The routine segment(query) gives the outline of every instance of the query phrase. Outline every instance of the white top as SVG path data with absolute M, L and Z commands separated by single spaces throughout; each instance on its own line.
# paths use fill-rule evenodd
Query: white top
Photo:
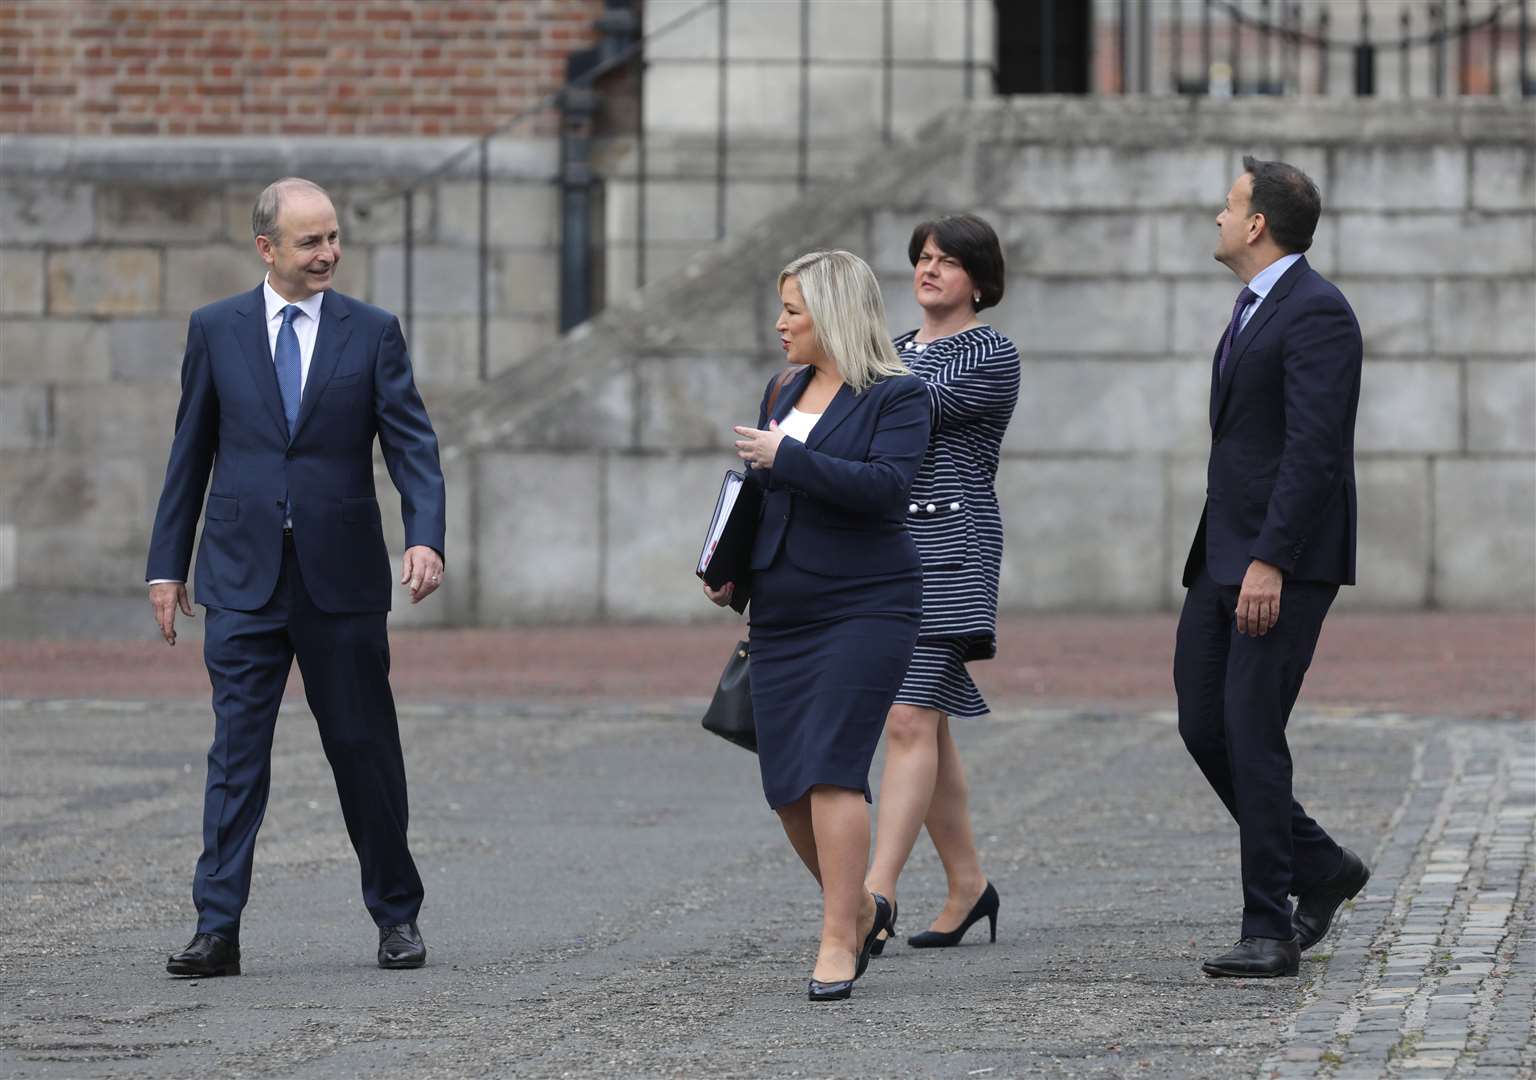
M 796 408 L 792 408 L 790 412 L 778 426 L 777 430 L 803 444 L 823 414 L 803 412 Z
M 301 394 L 306 385 L 317 336 L 320 313 L 324 298 L 323 290 L 296 304 L 300 312 L 293 320 L 293 328 L 299 344 L 301 364 Z M 277 337 L 282 324 L 282 312 L 290 303 L 274 291 L 268 279 L 264 279 L 263 288 L 269 349 L 275 360 L 275 352 Z
M 1283 256 L 1256 274 L 1246 287 L 1256 295 L 1257 299 L 1249 302 L 1241 316 L 1239 326 L 1239 334 L 1245 328 L 1251 318 L 1277 282 L 1292 265 L 1303 257 L 1300 253 L 1292 253 Z

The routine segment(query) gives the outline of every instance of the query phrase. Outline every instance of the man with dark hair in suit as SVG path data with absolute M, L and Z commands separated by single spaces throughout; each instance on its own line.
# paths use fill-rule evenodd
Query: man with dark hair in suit
M 1202 965 L 1211 976 L 1270 977 L 1297 974 L 1300 953 L 1325 935 L 1339 906 L 1362 889 L 1370 872 L 1355 854 L 1339 846 L 1292 798 L 1292 765 L 1284 730 L 1338 587 L 1355 583 L 1356 507 L 1353 442 L 1362 370 L 1363 341 L 1354 314 L 1339 290 L 1310 267 L 1304 257 L 1320 215 L 1322 201 L 1312 180 L 1291 165 L 1247 157 L 1219 215 L 1217 258 L 1244 283 L 1213 359 L 1207 500 L 1183 574 L 1187 595 L 1178 626 L 1174 671 L 1181 735 L 1193 758 L 1239 825 L 1244 905 L 1241 939 L 1232 950 Z
M 361 868 L 364 903 L 379 928 L 378 964 L 386 968 L 420 968 L 427 954 L 416 921 L 424 890 L 407 845 L 407 782 L 388 674 L 389 562 L 372 474 L 375 437 L 401 497 L 406 541 L 401 580 L 416 604 L 438 588 L 443 574 L 445 491 L 435 435 L 417 390 L 399 323 L 392 315 L 331 289 L 341 251 L 336 212 L 323 188 L 292 176 L 273 183 L 258 198 L 252 216 L 255 245 L 268 273 L 255 289 L 201 308 L 190 317 L 175 433 L 152 536 L 146 579 L 162 636 L 174 646 L 176 612 L 193 615 L 186 584 L 199 512 L 205 520 L 196 565 L 196 598 L 207 608 L 204 654 L 213 689 L 215 735 L 208 757 L 202 848 L 193 883 L 198 925 L 191 943 L 166 964 L 174 976 L 240 974 L 239 928 L 249 891 L 255 840 L 267 804 L 274 725 L 292 663 L 297 658 Z

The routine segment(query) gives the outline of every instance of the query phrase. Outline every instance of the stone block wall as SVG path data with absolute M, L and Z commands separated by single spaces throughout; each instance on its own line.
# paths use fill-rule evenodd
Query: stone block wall
M 843 178 L 737 229 L 724 245 L 696 237 L 672 268 L 564 339 L 554 339 L 556 149 L 548 140 L 498 140 L 491 161 L 491 381 L 479 384 L 471 299 L 476 291 L 478 191 L 471 175 L 449 174 L 417 200 L 415 317 L 407 329 L 417 373 L 445 446 L 450 489 L 450 576 L 441 601 L 396 612 L 400 621 L 462 624 L 708 616 L 689 571 L 719 476 L 732 465 L 729 425 L 754 415 L 763 384 L 781 362 L 773 332 L 777 268 L 813 246 L 844 246 L 867 257 L 882 278 L 893 331 L 917 325 L 904 246 L 913 221 L 942 211 L 973 208 L 999 227 L 1010 262 L 1007 297 L 990 317 L 1020 345 L 1026 373 L 999 483 L 1008 526 L 1002 600 L 1007 610 L 1168 610 L 1203 496 L 1208 360 L 1238 284 L 1210 258 L 1216 210 L 1245 152 L 1289 158 L 1314 174 L 1327 207 L 1310 260 L 1345 290 L 1366 332 L 1367 362 L 1358 436 L 1362 580 L 1340 603 L 1372 607 L 1536 607 L 1536 115 L 1529 104 L 1031 99 L 961 107 L 889 148 L 846 155 Z M 340 288 L 399 311 L 402 300 L 400 205 L 378 196 L 441 161 L 451 146 L 424 140 L 183 140 L 169 157 L 162 140 L 0 139 L 0 590 L 93 592 L 135 598 L 173 421 L 183 332 L 191 308 L 260 281 L 247 219 L 258 183 L 285 171 L 314 175 L 338 194 L 345 236 Z M 387 476 L 378 474 L 387 524 L 399 530 Z
M 389 192 L 444 160 L 460 140 L 349 140 L 343 152 L 329 139 L 179 140 L 172 151 L 164 140 L 15 138 L 0 138 L 0 589 L 137 591 L 178 400 L 178 379 L 188 316 L 198 306 L 258 285 L 264 272 L 250 233 L 250 208 L 261 185 L 284 171 L 314 177 L 337 199 L 343 238 L 337 288 L 400 313 L 403 307 L 402 205 Z M 498 140 L 491 169 L 489 374 L 495 376 L 556 335 L 557 192 L 552 181 L 557 151 L 551 139 Z M 418 192 L 414 216 L 416 255 L 414 316 L 406 329 L 419 384 L 430 407 L 480 378 L 475 310 L 478 292 L 478 181 L 455 172 Z
M 999 227 L 1010 259 L 1006 299 L 989 317 L 1018 343 L 1024 359 L 1023 387 L 998 482 L 1007 526 L 1002 605 L 1009 611 L 1173 609 L 1183 595 L 1178 579 L 1204 496 L 1209 359 L 1240 283 L 1212 259 L 1216 213 L 1245 152 L 1286 158 L 1309 170 L 1322 188 L 1326 210 L 1309 259 L 1344 290 L 1363 325 L 1367 354 L 1356 448 L 1361 507 L 1360 585 L 1341 594 L 1344 607 L 1536 607 L 1536 111 L 1528 104 L 1478 101 L 1402 106 L 1384 102 L 1019 100 L 979 105 L 949 114 L 910 142 L 859 162 L 856 183 L 798 201 L 726 245 L 702 251 L 550 352 L 449 409 L 444 434 L 454 458 L 493 468 L 510 491 L 580 491 L 573 501 L 505 498 L 482 482 L 470 490 L 479 577 L 526 581 L 524 589 L 481 589 L 465 621 L 710 616 L 688 571 L 721 473 L 732 465 L 729 425 L 753 416 L 764 384 L 780 363 L 772 328 L 776 269 L 807 248 L 842 245 L 866 256 L 881 276 L 893 331 L 917 325 L 905 247 L 912 223 L 937 212 L 973 208 Z

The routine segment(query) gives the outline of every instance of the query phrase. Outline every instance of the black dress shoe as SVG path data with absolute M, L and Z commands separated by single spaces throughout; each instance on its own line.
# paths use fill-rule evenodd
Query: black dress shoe
M 889 925 L 886 931 L 887 937 L 876 937 L 870 951 L 870 957 L 876 957 L 881 956 L 887 943 L 894 937 L 898 915 L 898 905 L 895 901 L 891 901 L 891 912 Z
M 1343 860 L 1340 868 L 1333 877 L 1299 894 L 1292 923 L 1301 951 L 1310 948 L 1325 936 L 1339 907 L 1346 901 L 1356 896 L 1369 880 L 1370 871 L 1359 857 L 1349 850 L 1341 848 Z
M 379 927 L 378 965 L 385 969 L 410 969 L 422 967 L 426 961 L 426 948 L 416 923 Z
M 185 949 L 169 957 L 166 967 L 168 974 L 184 977 L 210 977 L 241 974 L 239 946 L 215 934 L 198 932 Z
M 872 926 L 862 944 L 856 967 L 855 980 L 863 975 L 869 964 L 875 942 L 881 932 L 889 932 L 894 918 L 892 905 L 882 894 L 872 893 L 875 906 L 875 914 Z
M 1202 970 L 1210 977 L 1269 978 L 1296 975 L 1299 970 L 1300 950 L 1295 939 L 1285 941 L 1268 938 L 1242 938 L 1239 943 L 1226 953 L 1202 964 Z
M 862 943 L 856 964 L 856 971 L 853 979 L 824 982 L 813 978 L 808 981 L 808 1000 L 815 1002 L 843 1000 L 851 997 L 853 984 L 867 969 L 875 940 L 882 931 L 890 932 L 893 906 L 881 894 L 872 893 L 875 905 L 875 914 L 872 926 Z
M 825 1002 L 850 999 L 854 980 L 843 980 L 832 982 L 822 982 L 812 978 L 808 984 L 808 1000 L 812 1002 Z
M 995 944 L 997 919 L 1000 906 L 1000 897 L 989 881 L 986 888 L 959 927 L 949 932 L 925 931 L 907 938 L 907 945 L 916 948 L 944 948 L 958 946 L 970 927 L 985 917 L 989 920 L 991 942 Z

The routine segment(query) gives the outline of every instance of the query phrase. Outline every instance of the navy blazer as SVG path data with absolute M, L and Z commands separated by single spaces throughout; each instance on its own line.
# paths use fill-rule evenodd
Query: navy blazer
M 1234 342 L 1224 376 L 1217 375 L 1220 345 L 1213 361 L 1210 413 L 1212 432 L 1206 503 L 1185 568 L 1182 582 L 1189 587 L 1203 565 L 1218 584 L 1239 585 L 1254 558 L 1279 566 L 1289 579 L 1345 585 L 1355 583 L 1357 504 L 1354 464 L 1354 431 L 1362 377 L 1363 341 L 1354 313 L 1338 288 L 1314 271 L 1303 257 L 1283 274 Z
M 764 487 L 763 510 L 751 557 L 752 570 L 767 569 L 781 550 L 799 569 L 822 575 L 854 577 L 889 574 L 921 568 L 918 552 L 906 528 L 908 495 L 927 448 L 930 431 L 928 395 L 922 380 L 912 374 L 887 378 L 857 394 L 847 385 L 842 385 L 804 443 L 787 437 L 780 443 L 772 470 L 750 470 L 748 475 Z M 769 415 L 765 390 L 757 426 L 766 428 L 770 420 L 783 421 L 809 383 L 813 369 L 808 367 L 788 380 Z
M 374 486 L 373 445 L 376 435 L 402 503 L 406 546 L 425 545 L 444 552 L 445 491 L 436 438 L 416 386 L 399 322 L 390 313 L 330 290 L 324 294 L 316 340 L 295 429 L 290 439 L 269 341 L 262 287 L 200 308 L 190 317 L 175 434 L 152 534 L 146 578 L 186 580 L 200 509 L 205 521 L 195 569 L 197 602 L 238 611 L 258 610 L 272 597 L 282 562 L 285 491 L 290 499 L 296 553 L 308 593 L 320 610 L 339 613 L 389 610 L 393 578 Z

